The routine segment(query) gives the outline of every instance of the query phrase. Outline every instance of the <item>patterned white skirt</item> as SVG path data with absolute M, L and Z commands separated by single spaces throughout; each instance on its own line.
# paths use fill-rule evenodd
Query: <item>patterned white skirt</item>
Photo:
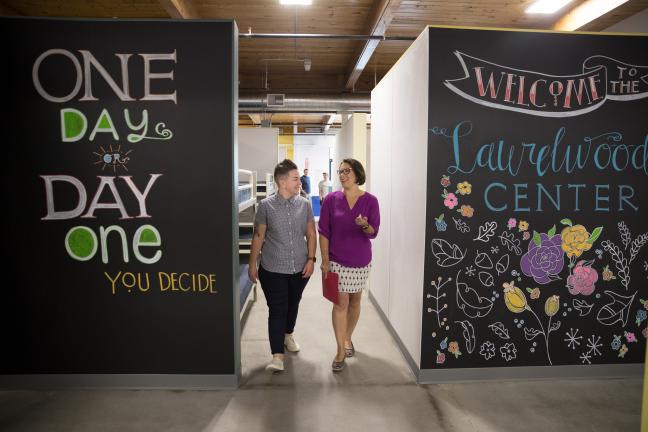
M 332 261 L 330 263 L 330 271 L 339 275 L 339 292 L 348 293 L 357 293 L 362 291 L 366 286 L 371 267 L 371 263 L 367 266 L 358 268 L 354 267 L 346 267 Z

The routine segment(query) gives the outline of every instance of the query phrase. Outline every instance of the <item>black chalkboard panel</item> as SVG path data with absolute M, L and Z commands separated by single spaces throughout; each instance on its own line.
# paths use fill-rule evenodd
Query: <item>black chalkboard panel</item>
M 643 363 L 647 323 L 648 226 L 645 207 L 648 199 L 648 64 L 647 37 L 444 28 L 430 28 L 428 180 L 425 275 L 421 369 L 487 367 Z
M 4 354 L 0 360 L 1 374 L 234 374 L 233 257 L 233 186 L 236 59 L 236 28 L 234 22 L 90 21 L 34 19 L 1 19 L 0 32 L 5 43 L 2 116 L 4 165 L 2 171 L 4 276 L 1 308 Z

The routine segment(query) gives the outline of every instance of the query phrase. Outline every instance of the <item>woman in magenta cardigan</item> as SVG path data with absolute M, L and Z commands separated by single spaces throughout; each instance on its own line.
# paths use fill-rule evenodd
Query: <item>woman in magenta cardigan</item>
M 369 193 L 361 190 L 359 186 L 365 183 L 366 176 L 362 164 L 354 159 L 344 159 L 337 170 L 343 190 L 330 193 L 325 198 L 323 202 L 318 226 L 322 259 L 321 270 L 325 276 L 329 271 L 339 274 L 339 302 L 333 305 L 332 318 L 337 345 L 337 352 L 332 364 L 332 370 L 337 373 L 345 368 L 345 358 L 355 356 L 352 335 L 360 314 L 361 296 L 369 275 L 372 257 L 370 240 L 376 237 L 380 223 L 379 207 L 377 198 Z

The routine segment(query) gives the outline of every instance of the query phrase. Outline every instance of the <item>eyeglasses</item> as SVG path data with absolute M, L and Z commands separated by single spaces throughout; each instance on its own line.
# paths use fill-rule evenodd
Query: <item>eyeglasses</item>
M 337 170 L 337 174 L 340 175 L 344 174 L 345 175 L 349 175 L 352 171 L 352 169 L 348 168 L 344 168 L 346 169 Z

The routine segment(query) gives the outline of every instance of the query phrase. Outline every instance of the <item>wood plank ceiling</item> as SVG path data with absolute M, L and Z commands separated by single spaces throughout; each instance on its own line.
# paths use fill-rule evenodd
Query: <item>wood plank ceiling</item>
M 555 15 L 531 15 L 524 12 L 533 0 L 314 0 L 312 6 L 284 6 L 275 0 L 0 0 L 0 15 L 142 18 L 169 18 L 236 19 L 240 33 L 295 33 L 357 35 L 416 36 L 428 25 L 449 25 L 516 28 L 549 29 L 564 15 L 587 0 L 574 0 Z M 274 92 L 291 94 L 296 93 L 324 94 L 350 92 L 368 94 L 408 47 L 412 41 L 388 41 L 372 42 L 353 40 L 311 39 L 242 39 L 239 45 L 239 90 L 241 94 Z M 648 0 L 631 0 L 586 25 L 581 30 L 600 31 L 648 8 Z M 301 122 L 305 124 L 330 123 L 330 115 L 315 116 L 281 115 L 281 123 Z M 309 59 L 312 65 L 309 71 L 305 70 L 304 59 Z M 353 70 L 359 68 L 362 72 L 353 74 Z M 249 116 L 241 116 L 249 123 Z

